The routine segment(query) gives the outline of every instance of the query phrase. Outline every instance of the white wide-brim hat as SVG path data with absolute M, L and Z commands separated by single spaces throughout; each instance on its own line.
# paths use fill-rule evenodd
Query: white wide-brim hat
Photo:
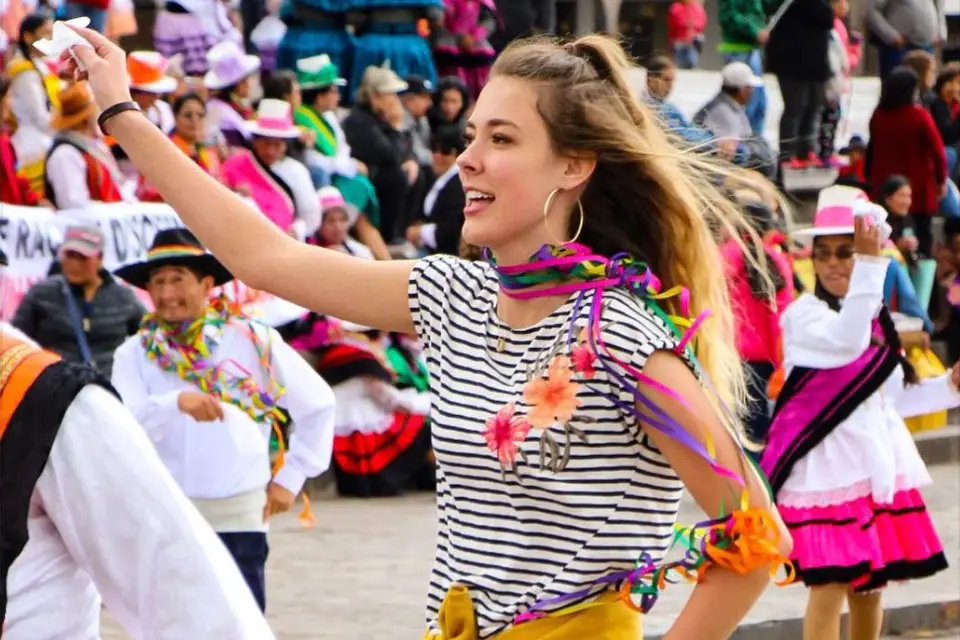
M 260 69 L 261 63 L 258 56 L 246 54 L 235 56 L 229 56 L 215 62 L 204 76 L 203 81 L 205 88 L 212 90 L 218 90 L 233 86 Z
M 835 185 L 824 189 L 818 195 L 817 209 L 815 213 L 813 225 L 807 228 L 795 230 L 792 235 L 803 238 L 814 238 L 824 236 L 847 235 L 854 235 L 854 212 L 857 205 L 864 202 L 869 203 L 869 196 L 859 188 L 843 185 Z
M 290 140 L 299 138 L 302 133 L 300 129 L 295 126 L 284 128 L 277 128 L 264 125 L 255 121 L 246 121 L 245 126 L 248 133 L 255 136 Z
M 130 88 L 131 90 L 160 95 L 168 94 L 176 90 L 178 83 L 177 79 L 172 77 L 167 76 L 154 82 L 142 84 L 137 84 L 131 83 Z
M 294 123 L 291 106 L 287 101 L 269 98 L 265 98 L 259 103 L 256 119 L 245 123 L 244 127 L 249 134 L 262 137 L 281 139 L 295 139 L 301 137 L 301 131 Z

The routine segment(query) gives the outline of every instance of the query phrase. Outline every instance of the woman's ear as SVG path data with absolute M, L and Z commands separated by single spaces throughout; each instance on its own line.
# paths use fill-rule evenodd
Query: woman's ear
M 583 186 L 595 171 L 597 164 L 596 156 L 592 154 L 578 154 L 578 155 L 567 157 L 562 186 L 563 190 L 574 190 Z

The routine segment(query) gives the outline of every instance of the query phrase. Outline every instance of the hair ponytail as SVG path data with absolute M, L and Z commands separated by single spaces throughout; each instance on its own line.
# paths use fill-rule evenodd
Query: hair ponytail
M 37 12 L 28 15 L 21 21 L 18 31 L 17 48 L 25 60 L 32 62 L 33 56 L 31 51 L 32 43 L 26 43 L 26 34 L 35 32 L 45 23 L 51 18 L 46 14 L 41 12 Z
M 556 152 L 563 154 L 584 152 L 596 155 L 597 165 L 580 198 L 586 214 L 580 241 L 607 257 L 624 252 L 648 263 L 666 288 L 680 285 L 689 289 L 692 314 L 710 310 L 712 316 L 699 328 L 698 355 L 721 399 L 734 410 L 742 408 L 746 390 L 741 360 L 735 346 L 733 318 L 722 259 L 714 233 L 723 229 L 744 248 L 744 236 L 757 245 L 761 242 L 738 206 L 725 197 L 723 186 L 752 188 L 764 192 L 769 188 L 765 178 L 712 157 L 681 149 L 652 112 L 640 103 L 628 80 L 630 60 L 615 39 L 590 34 L 564 46 L 547 37 L 515 41 L 497 59 L 490 75 L 514 77 L 535 83 L 541 93 L 537 106 Z M 757 253 L 747 252 L 751 262 Z M 670 312 L 680 312 L 667 303 Z

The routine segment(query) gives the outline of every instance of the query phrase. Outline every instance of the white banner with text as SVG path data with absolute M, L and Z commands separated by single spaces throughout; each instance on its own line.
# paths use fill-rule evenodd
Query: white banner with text
M 158 230 L 184 226 L 175 211 L 166 204 L 144 203 L 98 204 L 83 210 L 57 211 L 40 207 L 24 207 L 0 204 L 0 245 L 8 258 L 9 266 L 0 268 L 0 319 L 8 320 L 12 318 L 21 299 L 32 284 L 46 277 L 54 261 L 66 227 L 76 224 L 96 225 L 102 230 L 105 239 L 103 260 L 105 269 L 111 272 L 122 265 L 143 260 Z M 222 288 L 231 298 L 242 303 L 249 314 L 272 326 L 279 326 L 306 314 L 307 310 L 263 292 L 252 289 L 236 280 Z M 149 309 L 153 307 L 147 292 L 137 290 L 138 296 Z

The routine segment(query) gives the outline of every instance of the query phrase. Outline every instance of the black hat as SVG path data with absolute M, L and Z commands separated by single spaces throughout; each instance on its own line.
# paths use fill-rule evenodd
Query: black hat
M 435 87 L 431 81 L 418 75 L 412 75 L 405 78 L 407 89 L 402 93 L 411 94 L 433 94 Z
M 848 155 L 852 152 L 865 152 L 867 148 L 867 145 L 864 139 L 861 135 L 852 135 L 847 146 L 839 150 L 838 155 Z
M 206 251 L 194 234 L 186 228 L 172 228 L 158 231 L 148 252 L 146 260 L 121 267 L 114 274 L 137 288 L 145 289 L 152 270 L 162 266 L 179 266 L 196 270 L 213 278 L 215 286 L 220 286 L 234 279 L 232 275 L 213 255 Z

